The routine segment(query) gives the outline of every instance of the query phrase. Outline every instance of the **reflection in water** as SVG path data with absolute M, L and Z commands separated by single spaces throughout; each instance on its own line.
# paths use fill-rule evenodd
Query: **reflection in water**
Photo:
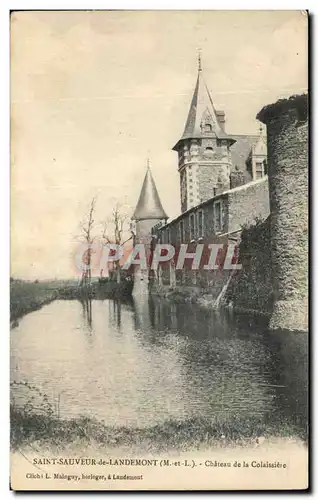
M 300 436 L 304 434 L 307 418 L 307 338 L 302 334 L 268 334 L 262 325 L 251 324 L 250 320 L 233 317 L 227 313 L 205 311 L 189 304 L 169 304 L 163 301 L 141 297 L 124 303 L 117 300 L 57 301 L 23 318 L 17 327 L 12 329 L 11 344 L 11 380 L 27 380 L 47 393 L 49 398 L 59 393 L 61 418 L 70 418 L 81 414 L 98 418 L 112 425 L 126 425 L 151 426 L 169 419 L 181 421 L 191 418 L 201 418 L 232 424 L 239 419 L 248 422 L 250 418 L 257 418 L 274 430 L 292 426 Z
M 82 307 L 83 312 L 82 313 L 83 321 L 86 325 L 89 331 L 91 332 L 92 330 L 92 300 L 89 298 L 81 298 L 80 300 Z

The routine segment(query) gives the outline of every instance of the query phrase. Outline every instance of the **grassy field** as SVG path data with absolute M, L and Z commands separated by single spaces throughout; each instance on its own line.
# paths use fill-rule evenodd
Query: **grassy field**
M 10 317 L 11 321 L 15 321 L 27 313 L 38 309 L 56 299 L 70 299 L 105 298 L 120 297 L 124 299 L 131 296 L 132 282 L 122 281 L 119 285 L 114 281 L 109 281 L 101 286 L 96 279 L 88 289 L 78 287 L 78 280 L 31 281 L 26 281 L 10 278 Z
M 193 418 L 183 422 L 169 420 L 161 424 L 144 428 L 130 427 L 115 427 L 109 426 L 92 418 L 80 417 L 70 420 L 66 420 L 51 416 L 30 414 L 12 407 L 11 412 L 11 445 L 13 450 L 34 445 L 48 449 L 54 447 L 61 450 L 80 443 L 82 447 L 91 445 L 95 448 L 116 447 L 125 447 L 152 452 L 158 452 L 171 449 L 180 450 L 194 449 L 204 446 L 211 447 L 220 446 L 245 446 L 257 443 L 260 437 L 267 439 L 274 437 L 296 437 L 306 442 L 306 434 L 300 435 L 299 430 L 282 421 L 278 431 L 277 426 L 273 427 L 268 423 L 262 422 L 258 417 L 245 419 L 237 418 L 237 421 L 221 422 L 200 418 Z
M 72 283 L 60 280 L 56 281 L 31 281 L 18 280 L 10 278 L 10 317 L 11 321 L 16 320 L 29 312 L 36 310 L 49 303 L 58 297 L 59 289 L 68 284 Z
M 257 443 L 259 438 L 268 439 L 273 437 L 284 438 L 295 438 L 306 443 L 307 437 L 307 430 L 297 420 L 293 423 L 281 416 L 274 422 L 265 420 L 259 416 L 238 416 L 215 415 L 210 418 L 195 417 L 184 421 L 169 419 L 159 424 L 146 427 L 126 426 L 111 426 L 92 417 L 82 416 L 71 419 L 59 418 L 59 411 L 55 404 L 49 402 L 46 394 L 42 393 L 37 387 L 25 382 L 12 382 L 10 386 L 11 390 L 11 446 L 13 450 L 35 445 L 40 448 L 47 449 L 55 448 L 61 450 L 70 449 L 74 446 L 79 445 L 83 448 L 91 446 L 95 449 L 109 447 L 116 447 L 156 452 L 172 449 L 184 451 L 201 447 L 227 446 L 244 446 Z

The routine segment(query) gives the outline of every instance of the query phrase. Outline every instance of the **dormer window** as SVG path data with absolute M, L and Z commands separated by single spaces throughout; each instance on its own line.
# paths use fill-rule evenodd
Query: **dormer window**
M 264 175 L 264 162 L 262 161 L 260 162 L 256 162 L 256 169 L 255 167 L 256 175 L 256 179 L 259 179 L 263 177 Z
M 208 123 L 207 122 L 204 126 L 204 132 L 207 133 L 211 133 L 212 131 L 212 125 Z

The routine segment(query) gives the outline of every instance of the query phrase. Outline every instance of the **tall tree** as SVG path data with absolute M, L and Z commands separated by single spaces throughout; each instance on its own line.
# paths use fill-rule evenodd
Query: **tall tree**
M 107 220 L 102 223 L 102 241 L 104 245 L 107 243 L 114 243 L 119 246 L 123 247 L 125 243 L 132 239 L 132 233 L 127 239 L 126 237 L 129 229 L 128 224 L 129 217 L 127 213 L 125 213 L 123 205 L 117 202 L 112 210 L 111 216 Z M 113 266 L 115 270 L 117 283 L 121 282 L 121 270 L 120 261 L 114 261 Z M 101 270 L 101 277 L 103 274 L 103 270 Z
M 81 281 L 81 286 L 87 286 L 91 284 L 91 262 L 92 250 L 90 247 L 93 243 L 96 237 L 92 234 L 95 226 L 94 216 L 96 204 L 96 196 L 91 201 L 88 213 L 85 217 L 80 224 L 81 232 L 81 236 L 84 241 L 87 245 L 87 249 L 85 253 L 84 259 L 88 269 L 83 270 Z

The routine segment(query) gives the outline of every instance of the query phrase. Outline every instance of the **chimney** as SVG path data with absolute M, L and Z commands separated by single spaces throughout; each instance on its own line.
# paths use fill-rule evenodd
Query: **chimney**
M 225 132 L 225 112 L 223 111 L 216 111 L 216 113 L 217 119 L 223 132 Z

